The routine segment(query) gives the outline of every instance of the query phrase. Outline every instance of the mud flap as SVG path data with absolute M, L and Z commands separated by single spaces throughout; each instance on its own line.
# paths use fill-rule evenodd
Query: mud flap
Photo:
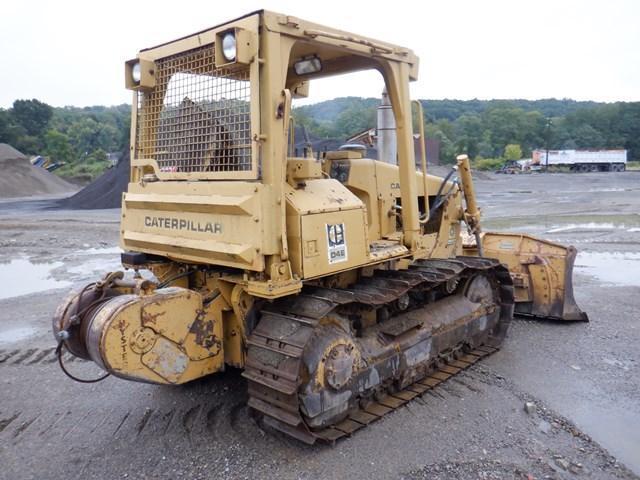
M 577 252 L 573 246 L 565 246 L 524 234 L 489 232 L 482 234 L 482 242 L 484 256 L 497 259 L 508 267 L 514 285 L 515 301 L 515 314 L 547 319 L 569 321 L 588 321 L 588 315 L 578 307 L 574 298 L 572 280 L 573 268 Z M 474 244 L 464 247 L 464 255 L 476 255 L 477 251 Z

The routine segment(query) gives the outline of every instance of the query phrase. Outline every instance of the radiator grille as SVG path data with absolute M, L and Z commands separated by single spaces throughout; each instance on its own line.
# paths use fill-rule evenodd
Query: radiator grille
M 238 69 L 216 68 L 214 60 L 214 45 L 211 44 L 156 61 L 156 86 L 153 91 L 139 93 L 138 99 L 137 158 L 152 158 L 156 160 L 162 172 L 189 173 L 196 172 L 228 172 L 252 170 L 251 128 L 249 67 Z

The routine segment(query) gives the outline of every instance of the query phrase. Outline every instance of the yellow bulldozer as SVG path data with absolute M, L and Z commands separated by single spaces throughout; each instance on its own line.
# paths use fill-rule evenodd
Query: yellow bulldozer
M 96 363 L 107 373 L 124 379 L 161 384 L 180 384 L 233 367 L 242 368 L 248 389 L 248 405 L 262 423 L 309 444 L 319 440 L 331 442 L 362 428 L 499 348 L 514 314 L 559 320 L 588 320 L 573 300 L 572 271 L 576 250 L 522 234 L 482 232 L 468 157 L 457 157 L 457 169 L 444 179 L 427 173 L 422 107 L 409 99 L 409 84 L 418 78 L 418 57 L 409 49 L 272 12 L 257 11 L 229 22 L 143 51 L 125 64 L 125 86 L 133 92 L 130 182 L 122 200 L 120 239 L 124 272 L 113 272 L 67 296 L 54 315 L 53 328 L 62 367 L 62 350 Z M 378 71 L 385 87 L 390 127 L 380 134 L 379 159 L 366 158 L 366 151 L 351 144 L 335 151 L 314 151 L 309 144 L 295 148 L 292 99 L 308 97 L 312 80 L 364 70 Z

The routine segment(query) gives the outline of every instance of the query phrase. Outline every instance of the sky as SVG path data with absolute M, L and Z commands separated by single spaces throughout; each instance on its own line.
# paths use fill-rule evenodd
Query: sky
M 124 61 L 134 57 L 139 50 L 204 29 L 261 8 L 272 10 L 411 48 L 420 58 L 420 76 L 411 86 L 412 97 L 433 99 L 552 98 L 604 101 L 640 101 L 640 2 L 632 0 L 501 0 L 397 1 L 391 2 L 330 0 L 296 2 L 276 0 L 207 0 L 141 0 L 73 1 L 16 0 L 4 2 L 0 31 L 0 108 L 9 108 L 15 99 L 36 98 L 56 107 L 67 106 L 112 105 L 131 102 L 131 93 L 124 88 Z M 379 97 L 382 83 L 377 73 L 366 72 L 312 83 L 309 101 L 320 101 L 342 96 Z

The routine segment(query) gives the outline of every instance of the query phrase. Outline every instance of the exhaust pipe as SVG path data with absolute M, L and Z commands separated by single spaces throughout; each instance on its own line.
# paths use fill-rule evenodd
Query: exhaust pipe
M 385 86 L 382 93 L 381 103 L 377 108 L 377 127 L 376 144 L 378 152 L 378 159 L 390 164 L 397 165 L 397 148 L 396 125 L 393 111 L 386 88 Z

